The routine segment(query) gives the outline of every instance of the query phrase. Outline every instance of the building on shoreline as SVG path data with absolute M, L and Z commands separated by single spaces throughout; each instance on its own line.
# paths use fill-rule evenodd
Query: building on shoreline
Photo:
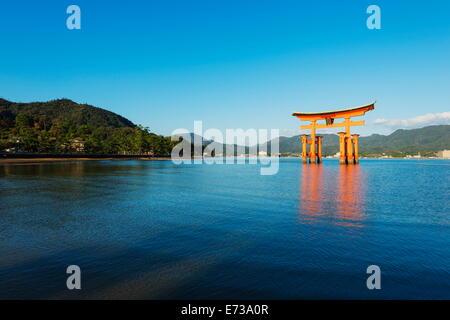
M 442 150 L 437 152 L 437 157 L 440 158 L 450 159 L 450 150 Z
M 407 155 L 404 157 L 409 159 L 410 158 L 419 159 L 423 157 L 421 156 L 419 152 L 417 155 Z

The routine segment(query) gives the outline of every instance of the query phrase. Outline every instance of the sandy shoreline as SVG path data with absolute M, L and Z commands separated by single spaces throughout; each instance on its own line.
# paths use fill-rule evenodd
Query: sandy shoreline
M 169 158 L 158 157 L 152 158 L 95 158 L 84 158 L 80 157 L 80 158 L 75 157 L 73 158 L 12 158 L 0 159 L 0 165 L 13 164 L 27 164 L 55 162 L 63 162 L 86 161 L 90 161 L 113 160 L 119 160 L 121 161 L 126 160 L 155 161 L 168 160 L 172 160 Z

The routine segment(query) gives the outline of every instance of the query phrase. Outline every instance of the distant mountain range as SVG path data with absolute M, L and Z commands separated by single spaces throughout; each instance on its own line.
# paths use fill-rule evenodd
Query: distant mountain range
M 396 155 L 396 153 L 411 154 L 415 154 L 420 153 L 424 155 L 432 153 L 445 149 L 450 149 L 450 125 L 437 125 L 416 129 L 407 130 L 403 129 L 399 129 L 389 135 L 374 134 L 366 137 L 359 137 L 360 154 L 379 154 L 383 153 Z M 291 137 L 279 137 L 279 144 L 280 153 L 301 153 L 301 139 L 298 135 Z M 323 150 L 325 155 L 332 155 L 339 151 L 339 139 L 338 135 L 330 134 L 323 134 Z
M 397 130 L 389 135 L 374 134 L 370 136 L 359 138 L 359 147 L 361 155 L 373 156 L 385 154 L 395 156 L 414 155 L 419 153 L 422 155 L 433 155 L 438 151 L 446 149 L 450 149 L 450 125 L 436 125 L 422 128 L 409 130 L 401 129 Z M 297 155 L 301 153 L 301 136 L 286 137 L 282 136 L 279 139 L 279 153 L 286 155 Z M 325 156 L 336 154 L 339 150 L 339 138 L 337 134 L 323 134 L 323 152 Z M 185 136 L 185 139 L 193 142 L 194 133 Z M 267 145 L 267 149 L 270 154 L 271 146 L 273 139 Z M 212 141 L 203 140 L 204 147 Z M 217 151 L 220 153 L 225 153 L 224 145 L 220 145 L 223 152 Z M 198 136 L 199 141 L 202 138 Z M 247 147 L 246 152 L 249 152 Z

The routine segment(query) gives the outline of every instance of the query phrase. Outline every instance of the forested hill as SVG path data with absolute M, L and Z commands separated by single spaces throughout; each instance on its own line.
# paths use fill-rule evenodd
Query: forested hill
M 119 115 L 107 110 L 85 104 L 79 104 L 68 99 L 61 99 L 44 102 L 16 103 L 0 98 L 0 126 L 13 127 L 18 114 L 25 114 L 33 123 L 37 123 L 44 127 L 50 128 L 56 122 L 62 123 L 66 122 L 72 125 L 77 126 L 85 125 L 95 127 L 112 127 L 116 128 L 125 127 L 136 127 L 131 121 Z
M 109 111 L 85 104 L 79 104 L 67 99 L 62 99 L 45 102 L 21 103 L 15 103 L 0 98 L 0 152 L 13 153 L 78 153 L 99 154 L 144 155 L 169 156 L 174 144 L 169 137 L 164 137 L 153 133 L 147 128 L 136 125 L 126 118 Z

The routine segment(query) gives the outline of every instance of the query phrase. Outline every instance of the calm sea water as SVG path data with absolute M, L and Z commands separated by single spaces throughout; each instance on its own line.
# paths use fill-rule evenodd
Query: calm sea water
M 297 299 L 304 298 L 409 299 L 450 298 L 450 160 L 362 160 L 359 166 L 339 166 L 335 160 L 329 160 L 320 165 L 306 165 L 287 159 L 280 163 L 279 174 L 271 176 L 260 176 L 258 165 L 175 165 L 168 161 L 94 161 L 0 166 L 0 298 L 114 298 L 161 299 L 174 298 L 205 299 L 232 298 Z M 79 265 L 82 271 L 82 291 L 66 290 L 66 267 L 73 264 Z M 381 267 L 381 290 L 368 290 L 366 286 L 366 268 L 373 264 Z

